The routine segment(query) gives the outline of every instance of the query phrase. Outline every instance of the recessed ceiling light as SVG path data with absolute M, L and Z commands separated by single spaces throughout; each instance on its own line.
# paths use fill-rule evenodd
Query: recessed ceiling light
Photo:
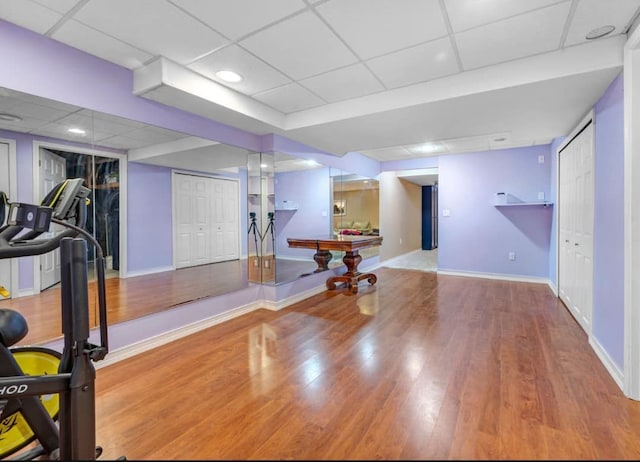
M 86 131 L 79 128 L 75 128 L 69 128 L 67 131 L 71 133 L 76 134 L 82 135 L 86 134 Z
M 431 154 L 440 152 L 444 151 L 444 147 L 439 143 L 431 143 L 427 142 L 422 144 L 409 147 L 409 151 L 414 153 L 421 154 Z
M 19 116 L 15 115 L 6 113 L 0 113 L 0 120 L 8 121 L 13 122 L 18 122 L 24 120 Z
M 216 72 L 216 76 L 221 79 L 227 82 L 233 83 L 237 83 L 243 80 L 243 77 L 237 73 L 232 71 L 226 70 L 223 70 Z
M 586 39 L 591 40 L 600 38 L 605 36 L 609 34 L 615 30 L 615 26 L 611 25 L 607 25 L 591 30 L 585 37 Z

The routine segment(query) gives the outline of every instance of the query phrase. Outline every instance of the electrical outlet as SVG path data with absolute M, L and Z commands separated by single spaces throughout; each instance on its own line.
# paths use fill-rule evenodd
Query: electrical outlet
M 508 254 L 509 260 L 514 261 L 515 259 L 515 252 L 509 252 L 509 256 Z
M 444 209 L 442 210 L 442 214 L 445 218 L 446 217 L 450 216 L 450 210 L 448 209 Z

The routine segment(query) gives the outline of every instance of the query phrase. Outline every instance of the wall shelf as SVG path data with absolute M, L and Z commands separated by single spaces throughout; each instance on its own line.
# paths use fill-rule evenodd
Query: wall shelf
M 540 201 L 538 202 L 515 202 L 500 204 L 494 204 L 495 207 L 499 207 L 530 206 L 540 206 L 545 207 L 552 206 L 554 202 Z
M 494 201 L 494 206 L 497 207 L 529 206 L 540 206 L 545 207 L 552 206 L 553 202 L 541 200 L 539 201 L 523 201 L 512 195 L 508 193 L 500 192 L 495 194 Z

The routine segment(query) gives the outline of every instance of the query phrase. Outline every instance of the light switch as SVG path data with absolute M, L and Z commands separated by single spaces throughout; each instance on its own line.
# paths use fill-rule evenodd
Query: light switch
M 450 210 L 448 209 L 444 209 L 442 210 L 442 214 L 445 218 L 446 217 L 450 216 Z

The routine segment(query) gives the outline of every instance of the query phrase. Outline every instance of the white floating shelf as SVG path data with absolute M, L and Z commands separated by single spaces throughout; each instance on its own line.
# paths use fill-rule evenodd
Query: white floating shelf
M 545 207 L 553 205 L 553 202 L 547 201 L 523 201 L 508 193 L 501 192 L 495 194 L 494 203 L 494 207 L 519 206 L 543 206 Z

